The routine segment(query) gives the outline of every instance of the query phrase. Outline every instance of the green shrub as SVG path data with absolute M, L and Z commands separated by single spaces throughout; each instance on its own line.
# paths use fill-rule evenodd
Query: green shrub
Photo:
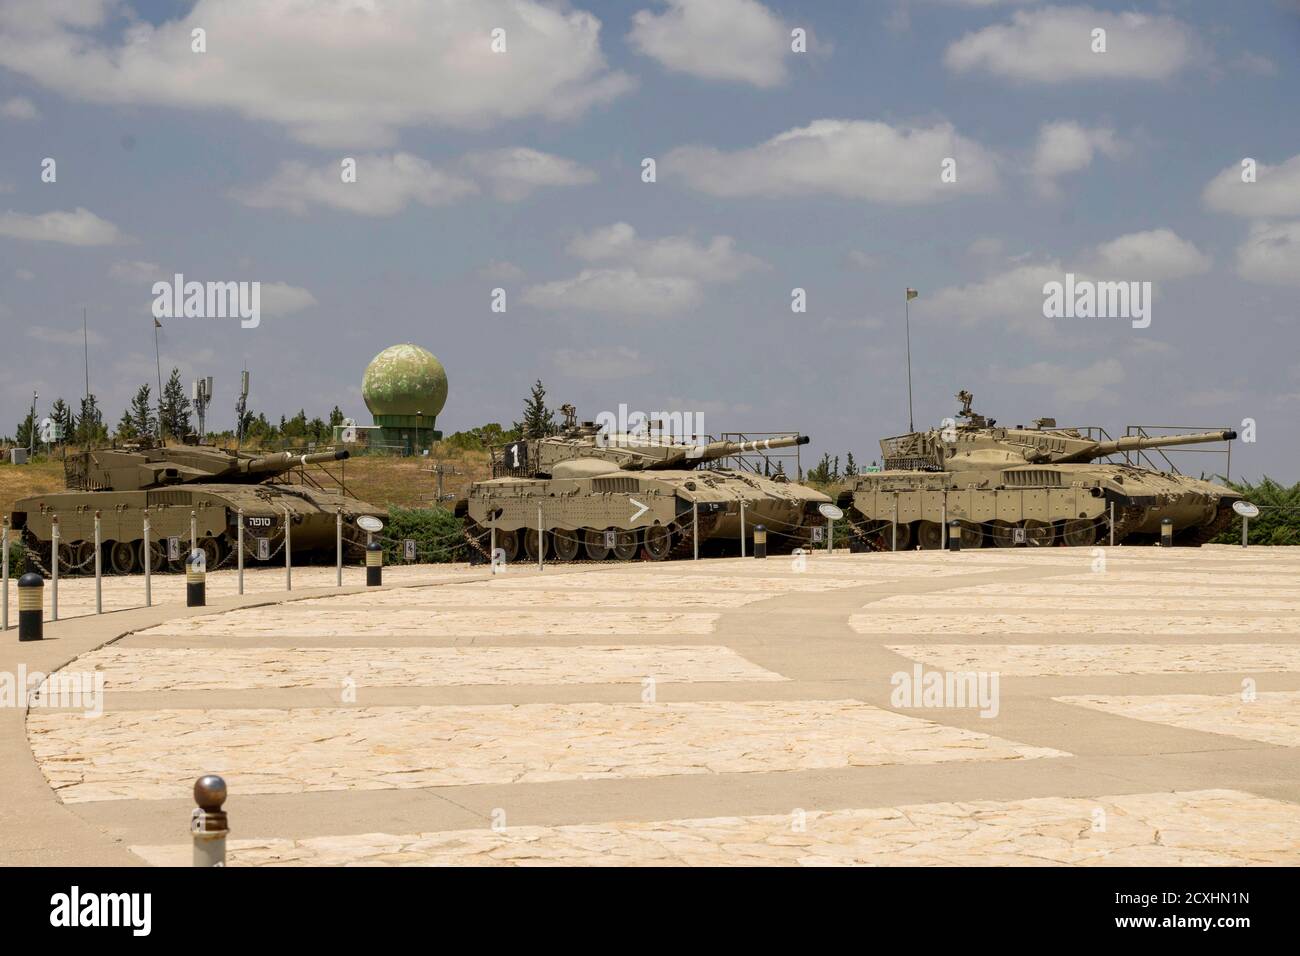
M 1227 482 L 1229 487 L 1260 508 L 1260 515 L 1250 520 L 1249 533 L 1250 543 L 1262 545 L 1300 545 L 1300 482 L 1288 488 L 1265 476 L 1260 482 L 1253 484 L 1249 482 Z M 1216 543 L 1240 544 L 1242 518 L 1234 516 L 1231 526 L 1215 539 Z
M 8 544 L 9 554 L 9 565 L 10 575 L 16 577 L 26 572 L 26 559 L 25 550 L 21 541 L 11 536 Z
M 449 510 L 443 507 L 421 508 L 405 508 L 390 505 L 388 519 L 383 535 L 385 550 L 384 564 L 405 564 L 404 539 L 415 539 L 417 552 L 417 563 L 444 563 L 466 560 L 462 522 Z

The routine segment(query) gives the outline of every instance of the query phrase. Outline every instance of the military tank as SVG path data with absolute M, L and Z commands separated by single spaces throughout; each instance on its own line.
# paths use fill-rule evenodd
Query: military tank
M 1241 497 L 1230 488 L 1177 474 L 1098 460 L 1121 453 L 1235 439 L 1235 431 L 1128 437 L 1105 441 L 1093 440 L 1076 429 L 1056 427 L 1055 419 L 1039 418 L 1032 428 L 1005 428 L 971 410 L 972 395 L 962 390 L 960 411 L 947 427 L 880 440 L 883 469 L 858 476 L 836 499 L 849 514 L 855 550 L 879 550 L 941 547 L 943 520 L 960 522 L 962 547 L 997 546 L 1088 546 L 1109 540 L 1113 514 L 1115 543 L 1149 543 L 1158 540 L 1164 519 L 1171 520 L 1175 545 L 1197 546 L 1216 537 L 1232 520 L 1232 504 Z
M 807 444 L 809 438 L 797 435 L 747 442 L 717 441 L 699 445 L 634 434 L 605 434 L 594 422 L 577 423 L 573 406 L 564 406 L 565 424 L 554 437 L 517 441 L 492 449 L 492 478 L 472 484 L 454 510 L 465 519 L 467 540 L 488 557 L 491 531 L 506 560 L 536 560 L 540 552 L 557 560 L 660 560 L 693 556 L 697 540 L 702 554 L 738 553 L 742 531 L 751 540 L 756 524 L 766 526 L 768 551 L 781 554 L 811 543 L 814 528 L 826 526 L 817 506 L 831 503 L 829 496 L 788 480 L 782 473 L 769 477 L 714 465 L 722 458 Z
M 179 538 L 182 558 L 189 550 L 192 514 L 195 518 L 197 545 L 204 551 L 208 569 L 217 567 L 236 550 L 240 508 L 244 518 L 246 559 L 257 561 L 258 538 L 268 538 L 270 553 L 282 553 L 285 523 L 292 522 L 290 538 L 292 553 L 335 552 L 337 514 L 343 515 L 345 546 L 354 553 L 364 546 L 365 534 L 355 528 L 356 517 L 365 514 L 384 515 L 383 510 L 344 494 L 302 484 L 277 483 L 273 480 L 301 466 L 347 459 L 348 450 L 299 455 L 286 452 L 262 456 L 198 444 L 136 446 L 86 451 L 65 462 L 65 491 L 24 498 L 14 504 L 10 525 L 50 568 L 54 522 L 58 518 L 60 572 L 84 570 L 94 563 L 94 514 L 101 514 L 101 538 L 106 568 L 121 574 L 142 571 L 147 560 L 154 571 L 181 565 L 168 560 L 168 538 Z M 148 554 L 144 547 L 143 518 L 147 508 L 151 525 Z

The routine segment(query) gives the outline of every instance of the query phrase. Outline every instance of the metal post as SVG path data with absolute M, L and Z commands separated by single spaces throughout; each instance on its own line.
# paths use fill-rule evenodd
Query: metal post
M 492 574 L 495 576 L 498 572 L 497 568 L 498 564 L 497 558 L 496 539 L 496 528 L 494 519 L 490 529 L 490 550 Z
M 833 554 L 833 545 L 834 519 L 828 518 L 827 521 L 827 546 L 826 550 L 828 555 Z
M 343 540 L 342 535 L 343 521 L 341 512 L 341 508 L 336 510 L 336 586 L 341 587 L 342 583 L 343 553 Z
M 43 638 L 43 594 L 44 582 L 41 576 L 34 572 L 27 572 L 20 577 L 17 583 L 19 608 L 18 620 L 19 642 L 38 641 Z
M 1113 547 L 1115 544 L 1115 503 L 1112 501 L 1109 506 L 1110 515 L 1109 530 L 1109 546 Z
M 8 590 L 9 578 L 9 545 L 8 541 L 9 529 L 9 517 L 4 517 L 0 523 L 0 564 L 2 564 L 2 582 L 2 591 L 0 591 L 0 603 L 2 607 L 0 611 L 0 631 L 7 631 L 9 615 L 9 594 Z
M 740 503 L 740 540 L 741 556 L 743 559 L 746 555 L 745 509 L 746 504 L 743 499 Z
M 898 493 L 895 491 L 893 506 L 892 533 L 891 550 L 897 552 L 898 504 Z
M 1241 546 L 1244 548 L 1248 546 L 1248 530 L 1249 518 L 1246 516 L 1242 516 L 1242 535 Z M 7 624 L 7 611 L 6 613 L 6 626 Z
M 102 614 L 102 568 L 101 511 L 96 509 L 94 523 L 94 543 L 95 551 L 94 560 L 96 596 L 96 614 Z
M 152 607 L 151 588 L 152 553 L 150 535 L 150 523 L 149 512 L 147 508 L 143 512 L 143 545 L 142 554 L 144 561 L 144 575 L 146 607 Z
M 285 518 L 284 547 L 285 551 L 286 591 L 292 591 L 291 537 L 291 533 L 292 515 L 286 507 Z
M 945 550 L 947 547 L 947 534 L 948 528 L 946 496 L 945 491 L 941 511 L 941 535 L 940 550 Z
M 205 775 L 196 781 L 193 792 L 197 808 L 192 812 L 191 829 L 193 844 L 193 866 L 198 867 L 224 867 L 226 863 L 226 838 L 229 832 L 227 815 L 221 808 L 227 798 L 227 785 L 221 777 L 214 775 Z
M 543 570 L 543 559 L 545 548 L 545 541 L 543 531 L 543 522 L 542 507 L 539 503 L 538 510 L 538 567 L 539 571 Z
M 191 510 L 190 527 L 190 552 L 192 553 L 197 546 L 197 527 L 196 512 Z
M 59 552 L 60 530 L 58 516 L 54 515 L 52 519 L 52 567 L 51 571 L 52 581 L 51 600 L 52 620 L 58 621 L 58 593 L 59 571 Z
M 698 522 L 698 502 L 692 502 L 692 522 L 693 528 L 692 532 L 693 542 L 693 560 L 699 560 L 699 545 Z
M 368 535 L 368 540 L 366 548 L 366 587 L 382 586 L 383 547 L 373 539 L 373 535 Z
M 244 511 L 240 507 L 237 511 L 237 567 L 238 595 L 244 595 Z

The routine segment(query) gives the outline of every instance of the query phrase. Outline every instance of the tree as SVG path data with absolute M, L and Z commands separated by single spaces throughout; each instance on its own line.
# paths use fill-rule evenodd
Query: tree
M 845 478 L 850 478 L 856 476 L 858 472 L 856 464 L 852 452 L 848 452 L 846 456 L 846 462 L 843 474 Z
M 60 398 L 53 403 L 51 410 L 51 420 L 59 426 L 62 442 L 73 440 L 75 429 L 75 420 L 71 408 Z
M 132 441 L 138 438 L 139 434 L 135 427 L 129 407 L 123 413 L 114 431 L 114 437 L 119 440 L 124 441 Z
M 807 480 L 810 482 L 826 484 L 832 482 L 832 466 L 829 453 L 824 453 L 818 464 L 807 472 Z
M 142 384 L 134 395 L 128 408 L 123 417 L 123 422 L 129 422 L 133 438 L 151 438 L 157 433 L 158 421 L 153 408 L 151 389 L 148 384 Z M 119 423 L 119 434 L 122 429 Z
M 515 430 L 519 432 L 523 438 L 533 439 L 546 437 L 555 433 L 554 411 L 546 406 L 545 401 L 546 390 L 539 379 L 532 388 L 530 397 L 524 400 L 524 414 L 522 423 L 515 423 Z
M 98 442 L 107 440 L 108 432 L 103 422 L 102 413 L 99 409 L 96 396 L 92 393 L 82 398 L 80 412 L 77 422 L 76 433 L 76 442 L 84 446 L 90 446 Z
M 29 447 L 36 443 L 33 441 L 34 433 L 37 429 L 36 419 L 33 412 L 29 410 L 26 416 L 18 424 L 15 436 L 15 444 L 20 447 Z
M 335 427 L 344 425 L 345 417 L 338 405 L 335 405 L 329 415 L 328 424 L 331 430 Z
M 173 368 L 170 376 L 164 388 L 160 405 L 161 424 L 164 435 L 180 441 L 191 432 L 191 424 L 190 401 L 186 394 L 177 368 Z

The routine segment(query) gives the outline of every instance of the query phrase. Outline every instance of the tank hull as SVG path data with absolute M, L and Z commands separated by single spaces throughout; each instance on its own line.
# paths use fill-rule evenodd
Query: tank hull
M 355 527 L 356 518 L 365 513 L 385 518 L 387 512 L 356 498 L 300 485 L 189 483 L 176 487 L 135 491 L 89 491 L 59 492 L 23 499 L 15 503 L 10 522 L 49 567 L 54 518 L 58 516 L 62 572 L 93 570 L 94 516 L 100 512 L 105 571 L 124 573 L 144 570 L 144 511 L 148 509 L 153 566 L 158 570 L 176 567 L 165 559 L 167 539 L 179 538 L 182 552 L 188 551 L 193 514 L 196 536 L 208 556 L 209 568 L 234 564 L 241 508 L 246 563 L 256 563 L 259 537 L 270 539 L 269 551 L 282 559 L 286 517 L 291 523 L 290 539 L 293 555 L 335 554 L 337 514 L 342 513 L 345 549 L 355 555 L 363 548 L 366 534 Z
M 634 472 L 618 471 L 604 476 L 544 479 L 498 478 L 474 484 L 456 510 L 466 518 L 468 537 L 487 555 L 492 527 L 496 529 L 498 547 L 505 551 L 507 560 L 536 557 L 538 523 L 546 537 L 546 555 L 562 560 L 661 559 L 693 556 L 697 539 L 703 554 L 739 553 L 743 512 L 746 548 L 750 549 L 755 525 L 766 527 L 768 550 L 778 554 L 811 545 L 814 528 L 826 526 L 816 507 L 831 500 L 827 495 L 797 484 L 729 470 L 659 470 Z M 616 533 L 615 548 L 609 548 L 606 531 Z
M 943 520 L 962 522 L 962 545 L 1052 545 L 1085 546 L 1109 541 L 1113 514 L 1115 543 L 1142 543 L 1158 539 L 1165 519 L 1171 521 L 1175 544 L 1196 546 L 1214 537 L 1225 525 L 1239 495 L 1227 487 L 1192 478 L 1120 465 L 1084 463 L 1033 466 L 986 472 L 971 470 L 944 472 L 894 470 L 862 475 L 838 497 L 842 506 L 849 508 L 857 538 L 866 546 L 889 549 L 894 543 L 894 521 L 902 528 L 903 547 L 937 547 L 936 528 Z

